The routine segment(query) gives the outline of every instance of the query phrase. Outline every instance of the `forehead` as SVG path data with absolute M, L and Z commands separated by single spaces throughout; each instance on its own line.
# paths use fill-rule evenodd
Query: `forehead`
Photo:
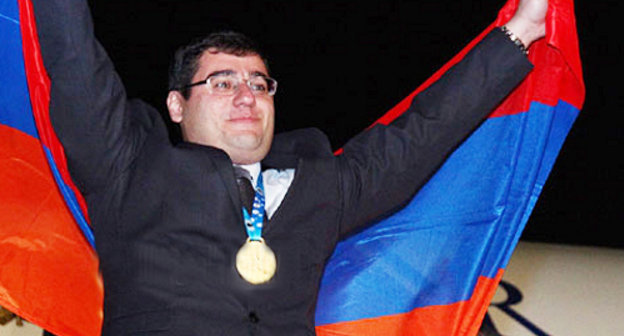
M 239 56 L 218 52 L 205 51 L 199 61 L 198 69 L 194 77 L 194 80 L 201 80 L 210 74 L 216 71 L 229 70 L 242 74 L 258 73 L 259 72 L 268 76 L 268 72 L 264 63 L 261 57 L 255 54 L 243 56 Z

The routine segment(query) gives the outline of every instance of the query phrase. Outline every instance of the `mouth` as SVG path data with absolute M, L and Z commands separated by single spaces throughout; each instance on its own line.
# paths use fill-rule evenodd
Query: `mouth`
M 243 131 L 251 131 L 256 132 L 262 123 L 262 119 L 255 117 L 248 116 L 242 117 L 231 118 L 227 120 L 227 123 L 232 130 Z
M 249 116 L 243 116 L 245 117 L 241 117 L 231 118 L 227 120 L 230 122 L 255 122 L 260 121 L 260 118 Z

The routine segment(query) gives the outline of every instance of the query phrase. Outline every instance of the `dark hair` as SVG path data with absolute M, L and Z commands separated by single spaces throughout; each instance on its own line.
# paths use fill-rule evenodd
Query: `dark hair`
M 169 80 L 168 87 L 169 91 L 175 90 L 180 91 L 184 98 L 188 99 L 190 95 L 190 88 L 184 88 L 184 86 L 189 85 L 199 66 L 199 60 L 206 50 L 213 49 L 218 52 L 239 56 L 258 55 L 263 61 L 268 71 L 268 62 L 255 42 L 248 37 L 241 33 L 230 31 L 223 31 L 210 34 L 202 39 L 195 40 L 188 44 L 177 49 L 169 69 Z

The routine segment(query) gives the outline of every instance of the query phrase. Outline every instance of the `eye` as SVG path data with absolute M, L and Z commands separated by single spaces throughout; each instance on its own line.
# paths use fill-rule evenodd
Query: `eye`
M 263 77 L 254 77 L 256 78 L 252 78 L 249 82 L 251 90 L 258 93 L 264 93 L 268 92 L 268 85 L 266 81 Z
M 215 91 L 221 92 L 225 92 L 233 90 L 235 87 L 235 79 L 227 77 L 222 77 L 216 76 L 211 78 L 210 79 L 210 87 Z

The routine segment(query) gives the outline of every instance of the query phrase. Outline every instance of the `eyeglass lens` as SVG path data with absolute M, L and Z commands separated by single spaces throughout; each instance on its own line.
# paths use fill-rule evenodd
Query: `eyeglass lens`
M 241 81 L 237 76 L 227 75 L 217 75 L 208 78 L 207 83 L 211 91 L 211 93 L 221 95 L 232 95 L 237 92 Z M 254 76 L 245 82 L 254 95 L 273 95 L 276 90 L 276 80 L 262 76 Z

